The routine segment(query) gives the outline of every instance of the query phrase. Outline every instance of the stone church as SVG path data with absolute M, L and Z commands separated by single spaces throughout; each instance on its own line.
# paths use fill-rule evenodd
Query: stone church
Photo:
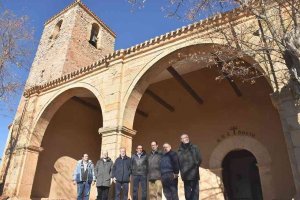
M 237 26 L 247 26 L 253 22 L 253 18 L 238 9 L 182 27 L 126 49 L 115 50 L 114 46 L 116 37 L 115 33 L 84 4 L 77 0 L 46 22 L 44 29 L 16 115 L 11 127 L 5 153 L 1 167 L 1 179 L 4 184 L 4 195 L 18 199 L 76 199 L 76 188 L 71 181 L 76 160 L 80 159 L 83 153 L 88 153 L 93 162 L 97 161 L 101 151 L 107 150 L 113 161 L 118 156 L 120 147 L 126 147 L 129 157 L 139 143 L 149 152 L 151 141 L 156 140 L 161 147 L 164 142 L 169 142 L 174 150 L 178 149 L 181 133 L 188 133 L 192 142 L 200 147 L 203 160 L 200 171 L 200 180 L 201 199 L 270 199 L 284 200 L 300 197 L 300 144 L 299 109 L 290 92 L 282 88 L 279 92 L 275 92 L 272 77 L 262 76 L 253 84 L 233 79 L 215 80 L 219 73 L 217 66 L 205 67 L 210 64 L 205 61 L 194 60 L 194 54 L 206 56 L 223 44 L 221 40 L 212 41 L 206 37 L 217 26 L 228 23 L 228 19 Z M 261 71 L 265 73 L 266 67 L 253 56 L 241 57 L 240 61 L 258 64 Z M 179 186 L 180 199 L 184 199 L 181 180 Z M 90 199 L 96 196 L 94 187 Z

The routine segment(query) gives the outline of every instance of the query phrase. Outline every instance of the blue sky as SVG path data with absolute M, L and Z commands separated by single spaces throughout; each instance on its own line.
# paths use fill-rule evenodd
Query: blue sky
M 162 5 L 167 1 L 157 0 L 149 0 L 143 9 L 132 9 L 132 6 L 125 0 L 83 0 L 84 3 L 110 27 L 117 34 L 115 49 L 126 48 L 167 32 L 178 28 L 189 23 L 188 21 L 179 20 L 174 18 L 165 18 L 166 12 L 162 12 Z M 29 18 L 29 25 L 34 28 L 34 40 L 32 41 L 30 49 L 32 49 L 33 54 L 29 59 L 29 65 L 32 63 L 43 29 L 44 22 L 63 9 L 69 4 L 74 0 L 5 0 L 0 1 L 3 8 L 12 10 L 16 15 L 20 16 L 27 15 Z M 21 94 L 12 97 L 10 102 L 5 104 L 0 102 L 0 156 L 4 149 L 8 133 L 8 126 L 13 120 L 15 113 Z M 21 79 L 26 80 L 28 73 L 27 69 L 16 73 L 21 74 Z

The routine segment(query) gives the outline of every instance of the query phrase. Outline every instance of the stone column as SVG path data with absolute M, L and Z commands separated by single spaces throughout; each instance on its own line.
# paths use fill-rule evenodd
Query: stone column
M 299 126 L 300 118 L 300 101 L 295 99 L 292 94 L 289 88 L 283 88 L 280 92 L 276 92 L 271 94 L 271 98 L 275 106 L 278 110 L 280 117 L 288 152 L 293 175 L 294 182 L 296 190 L 296 194 L 295 199 L 300 199 L 300 124 Z
M 29 146 L 27 147 L 21 147 L 17 148 L 14 154 L 13 159 L 10 164 L 9 174 L 7 176 L 7 182 L 5 183 L 4 194 L 11 197 L 16 195 L 20 199 L 30 199 L 31 193 L 37 165 L 39 153 L 43 150 L 43 148 L 34 146 Z
M 123 126 L 118 126 L 116 127 L 104 127 L 99 129 L 99 133 L 102 134 L 102 144 L 101 151 L 105 151 L 104 150 L 108 151 L 110 157 L 114 160 L 119 156 L 119 150 L 121 147 L 125 147 L 127 156 L 131 156 L 132 146 L 132 138 L 136 133 L 136 131 Z

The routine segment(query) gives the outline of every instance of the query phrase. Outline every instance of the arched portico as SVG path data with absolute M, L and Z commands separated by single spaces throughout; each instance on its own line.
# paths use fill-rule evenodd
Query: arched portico
M 215 79 L 219 74 L 217 66 L 207 67 L 206 63 L 192 61 L 193 53 L 198 52 L 209 52 L 209 44 L 196 46 L 191 46 L 177 50 L 167 55 L 151 65 L 146 65 L 131 83 L 125 94 L 124 108 L 123 121 L 124 126 L 136 130 L 137 134 L 133 136 L 132 149 L 135 149 L 136 145 L 141 144 L 149 151 L 149 143 L 153 140 L 157 141 L 160 145 L 165 142 L 169 142 L 175 150 L 178 149 L 180 133 L 185 132 L 189 134 L 193 142 L 200 146 L 203 154 L 203 163 L 200 173 L 203 178 L 201 182 L 202 191 L 201 198 L 211 198 L 222 199 L 220 181 L 221 176 L 216 168 L 211 169 L 209 165 L 209 156 L 213 150 L 232 128 L 238 125 L 242 132 L 254 132 L 254 137 L 263 142 L 270 153 L 276 146 L 281 149 L 280 153 L 285 161 L 284 167 L 287 171 L 290 184 L 292 188 L 291 173 L 286 146 L 282 132 L 278 113 L 274 107 L 269 96 L 273 91 L 269 81 L 263 77 L 259 78 L 253 86 L 233 78 L 232 80 L 240 90 L 242 95 L 238 95 L 229 80 L 216 81 Z M 178 73 L 202 99 L 203 103 L 197 101 L 177 79 L 167 70 L 171 65 Z M 268 177 L 274 177 L 276 173 L 282 166 L 282 161 L 273 153 L 274 161 L 274 169 L 270 170 L 264 166 L 260 166 L 260 173 L 269 174 L 263 182 L 269 182 Z M 291 197 L 293 193 L 289 188 L 279 188 L 280 180 L 276 176 L 275 185 L 270 191 L 280 189 L 279 195 Z M 177 55 L 182 51 L 188 56 L 183 59 L 178 59 Z M 183 195 L 183 188 L 178 191 Z
M 215 51 L 219 48 L 222 48 L 223 52 L 225 47 L 220 44 L 204 43 L 199 43 L 192 40 L 194 42 L 185 44 L 185 46 L 179 46 L 175 49 L 171 49 L 163 52 L 158 55 L 143 67 L 132 81 L 124 95 L 124 103 L 122 104 L 121 113 L 123 113 L 123 125 L 128 128 L 132 128 L 135 114 L 138 105 L 144 93 L 149 86 L 151 84 L 160 79 L 166 79 L 171 77 L 167 75 L 166 69 L 171 66 L 172 66 L 180 70 L 180 73 L 187 73 L 206 68 L 208 68 L 216 64 L 212 59 L 211 53 Z M 245 62 L 249 63 L 251 65 L 255 65 L 257 70 L 264 75 L 266 73 L 264 69 L 257 64 L 255 60 L 250 57 L 246 55 L 243 58 Z M 271 89 L 273 87 L 269 78 L 265 77 Z M 187 63 L 193 63 L 194 67 L 187 67 Z M 202 61 L 201 58 L 205 58 Z
M 58 92 L 48 101 L 44 105 L 36 119 L 34 129 L 29 141 L 28 145 L 32 150 L 27 152 L 26 159 L 24 163 L 23 170 L 19 187 L 18 194 L 24 198 L 59 198 L 64 197 L 73 198 L 76 193 L 76 187 L 71 184 L 73 169 L 77 160 L 81 159 L 82 153 L 88 153 L 91 160 L 96 161 L 100 155 L 101 145 L 101 136 L 98 132 L 98 129 L 103 126 L 103 110 L 101 106 L 101 96 L 90 86 L 79 82 L 78 87 L 70 87 Z M 95 196 L 95 191 L 93 191 L 92 196 Z M 27 184 L 25 188 L 23 184 Z

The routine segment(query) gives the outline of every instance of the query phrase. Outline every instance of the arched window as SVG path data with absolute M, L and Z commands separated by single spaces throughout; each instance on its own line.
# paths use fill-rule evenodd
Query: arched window
M 62 24 L 63 20 L 60 20 L 55 26 L 55 27 L 51 36 L 50 35 L 50 39 L 56 39 L 58 36 L 61 29 Z
M 98 35 L 99 31 L 99 27 L 98 25 L 94 23 L 95 24 L 92 24 L 91 34 L 90 35 L 90 42 L 89 40 L 90 44 L 91 44 L 95 47 L 97 48 Z

